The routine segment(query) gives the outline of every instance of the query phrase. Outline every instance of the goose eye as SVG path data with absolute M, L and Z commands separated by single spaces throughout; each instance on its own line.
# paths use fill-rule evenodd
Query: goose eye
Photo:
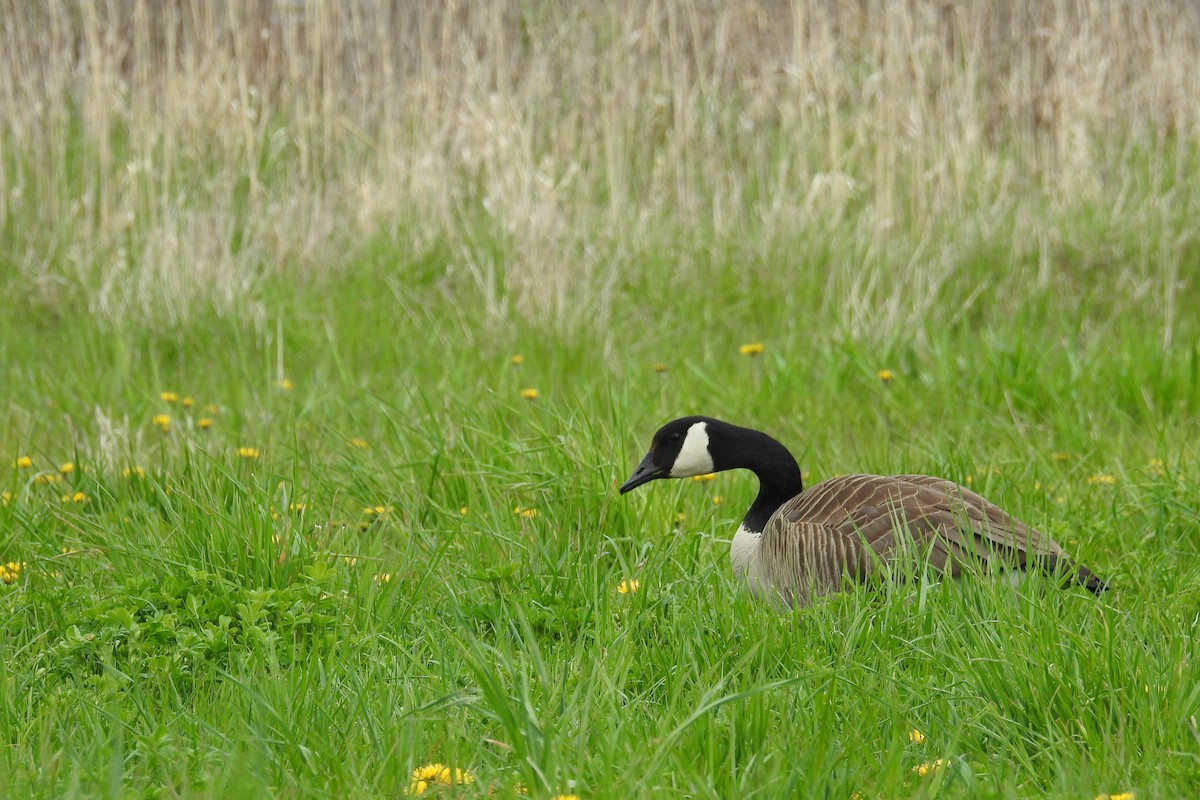
M 678 431 L 670 435 L 669 440 L 671 442 L 676 442 L 681 439 L 681 435 Z

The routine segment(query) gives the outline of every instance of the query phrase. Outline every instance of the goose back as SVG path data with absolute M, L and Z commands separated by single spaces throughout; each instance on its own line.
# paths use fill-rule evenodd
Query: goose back
M 812 598 L 841 589 L 846 581 L 863 582 L 904 559 L 925 558 L 934 569 L 958 577 L 964 569 L 1036 568 L 1052 572 L 1059 566 L 1067 566 L 1062 549 L 1042 533 L 1020 521 L 971 490 L 949 481 L 923 475 L 852 475 L 830 479 L 799 494 L 779 508 L 764 527 L 754 561 L 745 566 L 750 585 L 758 591 L 769 585 L 789 605 L 806 603 Z M 1077 581 L 1096 591 L 1086 580 L 1098 580 L 1081 567 Z

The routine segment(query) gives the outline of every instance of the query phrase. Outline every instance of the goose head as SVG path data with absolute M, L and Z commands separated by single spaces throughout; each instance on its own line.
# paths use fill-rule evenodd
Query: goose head
M 662 478 L 682 478 L 740 468 L 751 470 L 759 478 L 759 494 L 746 513 L 731 543 L 731 558 L 735 574 L 747 579 L 752 589 L 757 592 L 765 583 L 757 571 L 760 538 L 768 521 L 779 508 L 802 491 L 801 473 L 795 460 L 783 445 L 764 433 L 703 416 L 692 416 L 669 421 L 655 433 L 648 452 L 629 478 L 619 489 L 622 494 L 651 481 Z
M 681 478 L 710 473 L 727 467 L 719 467 L 713 451 L 714 437 L 720 438 L 720 427 L 725 424 L 709 417 L 693 416 L 674 420 L 661 427 L 654 436 L 648 452 L 629 478 L 618 490 L 623 494 L 650 481 L 662 478 Z
M 654 434 L 648 453 L 620 489 L 622 494 L 651 481 L 663 478 L 682 478 L 740 468 L 755 472 L 760 484 L 759 495 L 747 513 L 743 523 L 751 530 L 759 532 L 776 509 L 802 491 L 801 473 L 795 460 L 785 447 L 767 434 L 704 416 L 690 416 L 668 422 Z

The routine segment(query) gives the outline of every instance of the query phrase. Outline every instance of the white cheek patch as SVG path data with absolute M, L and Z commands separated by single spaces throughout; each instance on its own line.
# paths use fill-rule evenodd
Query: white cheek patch
M 689 428 L 680 451 L 669 473 L 671 478 L 680 478 L 710 473 L 714 471 L 713 461 L 708 449 L 709 439 L 706 422 L 696 422 Z

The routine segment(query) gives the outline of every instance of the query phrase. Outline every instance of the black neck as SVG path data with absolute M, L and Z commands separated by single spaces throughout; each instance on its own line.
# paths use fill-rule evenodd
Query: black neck
M 788 449 L 770 436 L 754 430 L 731 426 L 719 450 L 721 457 L 715 466 L 719 469 L 745 468 L 751 470 L 759 478 L 760 490 L 742 523 L 749 531 L 762 532 L 770 518 L 782 505 L 801 493 L 803 488 L 800 468 Z

